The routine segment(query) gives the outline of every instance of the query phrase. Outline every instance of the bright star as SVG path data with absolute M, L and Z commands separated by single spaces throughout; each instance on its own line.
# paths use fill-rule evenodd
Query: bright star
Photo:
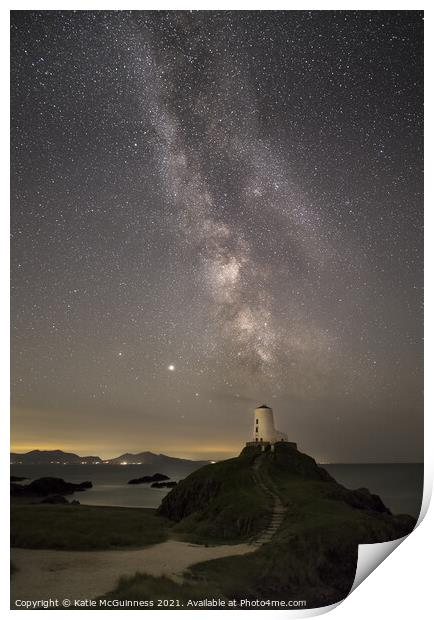
M 172 364 L 171 363 L 168 367 L 169 372 L 170 371 L 174 371 L 175 370 L 175 366 Z

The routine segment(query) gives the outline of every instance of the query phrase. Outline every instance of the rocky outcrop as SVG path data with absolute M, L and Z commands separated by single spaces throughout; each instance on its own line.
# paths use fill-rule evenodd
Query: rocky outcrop
M 169 476 L 167 476 L 164 474 L 158 473 L 156 473 L 150 476 L 144 476 L 140 478 L 135 478 L 128 481 L 128 484 L 134 485 L 135 484 L 150 483 L 159 482 L 167 480 L 169 480 Z
M 343 501 L 349 505 L 357 509 L 366 510 L 382 513 L 391 514 L 390 510 L 386 507 L 379 496 L 375 494 L 371 494 L 369 490 L 365 488 L 362 488 L 354 490 L 349 490 L 342 486 L 336 483 L 336 485 L 331 488 L 328 497 L 334 500 Z
M 89 480 L 78 484 L 66 482 L 61 478 L 44 477 L 33 481 L 30 484 L 26 485 L 11 483 L 11 496 L 41 496 L 41 497 L 53 495 L 68 495 L 77 492 L 82 492 L 89 488 L 92 488 L 92 484 Z
M 72 505 L 80 505 L 79 501 L 75 499 L 69 502 L 64 496 L 60 495 L 51 495 L 39 501 L 42 504 L 51 504 Z
M 182 484 L 177 485 L 176 489 L 170 493 L 163 499 L 158 511 L 159 514 L 175 521 L 180 521 L 191 514 L 202 510 L 206 507 L 213 497 L 218 495 L 222 485 L 222 481 L 211 475 L 215 472 L 214 466 L 208 466 L 187 477 Z M 209 472 L 210 476 L 205 475 Z
M 151 487 L 154 488 L 172 488 L 176 486 L 177 486 L 178 483 L 175 481 L 172 481 L 168 482 L 155 482 L 151 484 Z
M 61 495 L 51 495 L 41 500 L 40 504 L 69 504 L 68 500 L 63 496 Z

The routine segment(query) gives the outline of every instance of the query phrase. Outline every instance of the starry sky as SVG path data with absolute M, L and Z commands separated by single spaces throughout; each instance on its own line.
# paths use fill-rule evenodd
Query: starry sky
M 83 11 L 16 11 L 11 18 L 12 448 L 17 451 L 58 448 L 110 458 L 123 452 L 149 450 L 183 457 L 221 459 L 237 454 L 253 430 L 252 408 L 264 402 L 274 408 L 276 425 L 306 452 L 323 462 L 422 461 L 422 253 L 422 57 L 423 13 L 418 11 Z

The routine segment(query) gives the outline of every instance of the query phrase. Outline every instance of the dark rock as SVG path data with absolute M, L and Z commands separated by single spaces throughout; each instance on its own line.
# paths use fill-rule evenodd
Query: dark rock
M 22 485 L 14 483 L 11 483 L 11 496 L 38 496 L 61 495 L 68 495 L 76 492 L 80 492 L 92 487 L 92 484 L 89 480 L 78 484 L 66 482 L 62 479 L 58 478 L 45 477 L 33 481 L 27 485 Z
M 10 477 L 10 482 L 19 482 L 28 479 L 27 477 L 13 476 L 12 474 Z
M 169 482 L 155 482 L 151 484 L 151 487 L 156 488 L 172 488 L 178 485 L 176 481 L 171 481 Z
M 329 499 L 342 501 L 352 507 L 360 510 L 364 510 L 382 513 L 391 514 L 390 510 L 386 507 L 379 496 L 374 494 L 371 494 L 368 489 L 362 488 L 355 490 L 349 490 L 337 483 L 330 487 L 327 495 Z
M 46 504 L 69 504 L 68 500 L 64 497 L 61 495 L 51 495 L 41 500 L 41 502 L 39 503 Z
M 352 491 L 351 494 L 353 503 L 349 502 L 352 506 L 366 510 L 371 510 L 377 512 L 391 514 L 391 512 L 384 504 L 379 496 L 375 494 L 371 494 L 367 488 L 363 488 Z
M 214 465 L 208 465 L 189 476 L 171 492 L 164 498 L 158 510 L 158 514 L 177 522 L 195 512 L 201 513 L 213 498 L 219 495 L 223 482 L 219 476 L 213 476 Z M 211 475 L 204 475 L 204 470 Z
M 70 503 L 70 505 L 80 505 L 80 502 L 77 500 L 72 500 Z
M 93 487 L 92 482 L 90 481 L 85 481 L 81 483 L 79 483 L 79 485 L 81 488 L 77 490 L 83 490 L 88 489 Z
M 128 483 L 129 484 L 137 484 L 146 483 L 157 482 L 167 480 L 169 480 L 169 477 L 163 474 L 159 473 L 155 473 L 154 475 L 150 476 L 144 476 L 140 478 L 131 479 Z

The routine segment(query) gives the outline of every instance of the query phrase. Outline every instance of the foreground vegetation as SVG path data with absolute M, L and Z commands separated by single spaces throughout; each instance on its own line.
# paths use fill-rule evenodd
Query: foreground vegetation
M 154 610 L 159 608 L 159 601 L 163 600 L 168 602 L 173 601 L 171 605 L 175 608 L 179 607 L 184 608 L 188 599 L 199 600 L 209 598 L 213 596 L 217 598 L 216 590 L 211 591 L 207 583 L 195 583 L 188 581 L 181 583 L 175 582 L 164 576 L 160 577 L 156 577 L 149 575 L 137 574 L 130 578 L 125 577 L 121 578 L 116 589 L 99 598 L 98 600 L 140 601 L 140 600 L 152 602 Z
M 39 549 L 78 550 L 97 550 L 147 546 L 165 541 L 168 536 L 169 529 L 172 524 L 166 519 L 156 515 L 155 510 L 148 509 L 77 505 L 31 504 L 16 504 L 11 506 L 11 546 L 16 547 Z

